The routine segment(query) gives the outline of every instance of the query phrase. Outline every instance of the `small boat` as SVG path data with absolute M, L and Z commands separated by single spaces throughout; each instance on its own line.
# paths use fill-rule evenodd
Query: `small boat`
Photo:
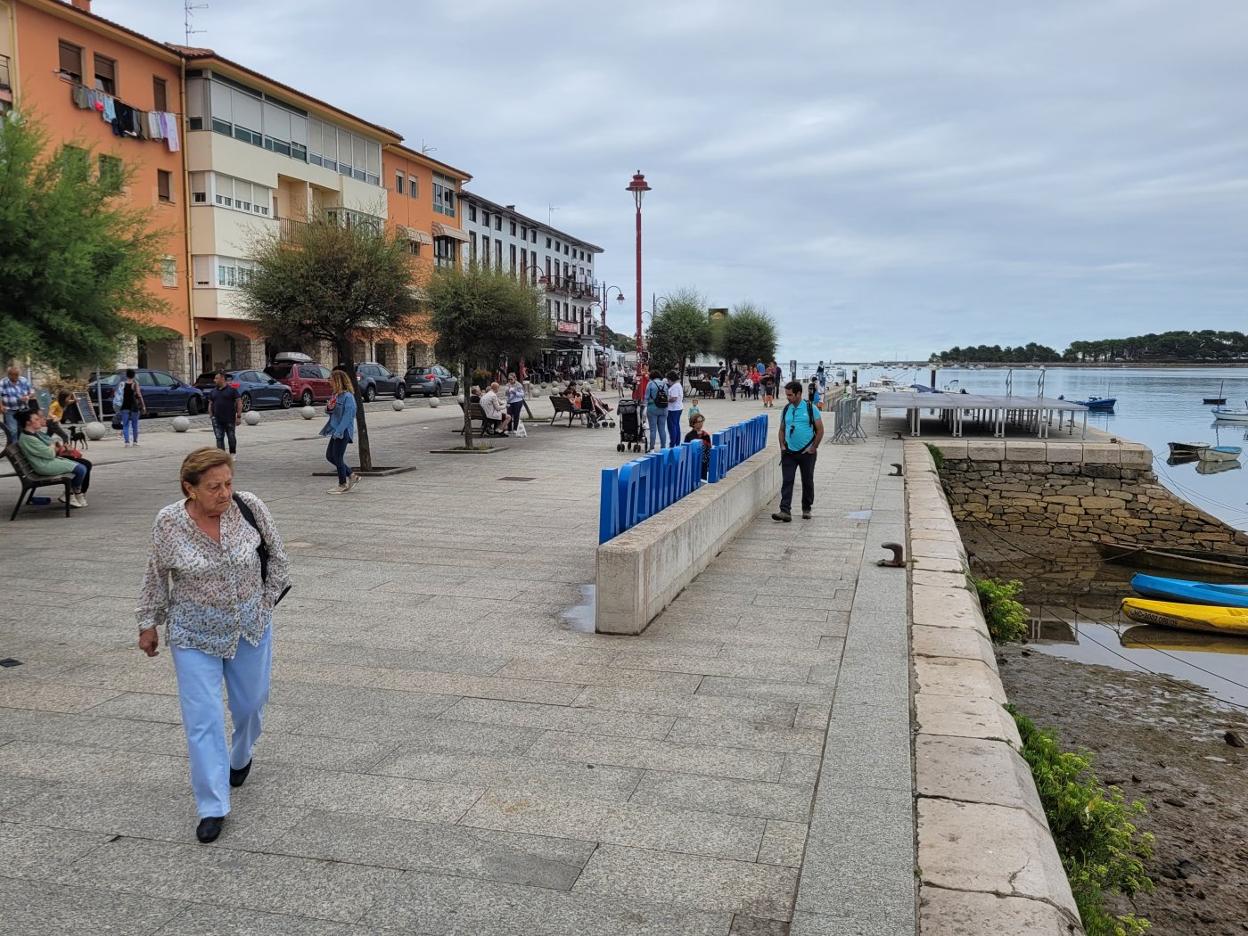
M 1139 568 L 1145 568 L 1173 572 L 1205 578 L 1223 578 L 1238 582 L 1248 580 L 1248 562 L 1236 562 L 1224 552 L 1188 550 L 1177 547 L 1161 550 L 1140 545 L 1111 541 L 1104 541 L 1096 545 L 1106 561 L 1126 564 Z
M 1248 408 L 1240 410 L 1234 410 L 1216 407 L 1212 411 L 1213 416 L 1219 421 L 1234 422 L 1248 422 Z
M 1216 405 L 1221 406 L 1226 404 L 1226 400 L 1225 396 L 1222 396 L 1224 385 L 1224 381 L 1221 381 L 1219 388 L 1219 396 L 1212 398 L 1203 398 L 1202 401 L 1205 405 Z
M 1122 600 L 1121 611 L 1129 619 L 1142 623 L 1193 631 L 1225 633 L 1248 636 L 1248 608 L 1236 608 L 1162 601 L 1134 598 L 1127 598 Z
M 1214 461 L 1198 460 L 1195 469 L 1197 473 L 1204 475 L 1219 473 L 1238 469 L 1242 467 L 1241 463 L 1237 460 L 1229 461 Z
M 1121 646 L 1128 648 L 1172 651 L 1207 652 L 1244 655 L 1248 653 L 1248 642 L 1235 636 L 1212 632 L 1196 632 L 1146 625 L 1135 625 L 1122 632 L 1119 638 Z
M 1211 583 L 1137 573 L 1131 579 L 1131 588 L 1140 596 L 1157 600 L 1242 608 L 1248 608 L 1248 585 Z
M 1202 449 L 1199 453 L 1199 457 L 1202 462 L 1230 462 L 1237 461 L 1242 453 L 1242 448 L 1233 446 L 1215 446 Z
M 1194 457 L 1198 457 L 1200 452 L 1210 447 L 1210 443 L 1180 442 L 1168 442 L 1170 456 L 1176 458 L 1189 456 Z
M 1110 398 L 1090 397 L 1086 400 L 1079 400 L 1071 401 L 1077 404 L 1085 406 L 1091 411 L 1096 412 L 1113 412 L 1115 408 L 1116 398 Z

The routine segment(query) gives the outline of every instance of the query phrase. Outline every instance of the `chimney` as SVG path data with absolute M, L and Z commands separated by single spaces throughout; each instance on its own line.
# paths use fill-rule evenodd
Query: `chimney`
M 506 209 L 511 211 L 515 211 L 516 207 L 514 204 L 510 204 L 505 206 Z
M 89 13 L 91 12 L 91 0 L 71 0 L 71 5 L 76 9 Z

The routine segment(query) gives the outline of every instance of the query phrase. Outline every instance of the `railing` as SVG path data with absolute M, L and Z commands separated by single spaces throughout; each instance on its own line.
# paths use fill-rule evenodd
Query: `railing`
M 351 209 L 340 207 L 334 207 L 326 210 L 326 217 L 330 222 L 348 228 L 356 226 L 368 226 L 379 233 L 384 225 L 384 219 L 377 216 Z
M 578 280 L 572 276 L 550 276 L 540 275 L 539 282 L 547 292 L 566 294 L 573 298 L 580 299 L 593 299 L 598 298 L 598 292 L 593 283 Z
M 280 240 L 288 242 L 297 240 L 301 231 L 307 226 L 307 222 L 302 220 L 291 218 L 279 218 L 280 230 Z
M 604 543 L 633 527 L 691 493 L 700 486 L 704 444 L 697 439 L 674 447 L 656 450 L 616 468 L 603 469 L 601 477 L 599 542 Z M 713 435 L 707 481 L 713 483 L 722 480 L 730 469 L 767 446 L 768 416 L 761 414 Z

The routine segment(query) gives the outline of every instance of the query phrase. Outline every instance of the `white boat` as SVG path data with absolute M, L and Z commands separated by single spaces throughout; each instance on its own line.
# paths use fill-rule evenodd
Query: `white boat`
M 1233 410 L 1220 407 L 1215 407 L 1211 412 L 1218 421 L 1239 422 L 1248 422 L 1248 401 L 1246 401 L 1245 409 Z
M 1218 446 L 1214 447 L 1207 447 L 1200 450 L 1199 457 L 1202 462 L 1234 462 L 1238 460 L 1242 452 L 1241 448 L 1233 446 Z

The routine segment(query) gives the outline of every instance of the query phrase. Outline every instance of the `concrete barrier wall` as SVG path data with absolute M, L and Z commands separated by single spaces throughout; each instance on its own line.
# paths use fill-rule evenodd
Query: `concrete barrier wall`
M 1003 708 L 1006 699 L 980 603 L 967 578 L 967 555 L 929 451 L 921 442 L 905 443 L 906 526 L 910 559 L 911 657 L 914 672 L 915 776 L 920 878 L 920 933 L 933 936 L 1041 933 L 1051 936 L 1082 933 L 1078 913 L 1028 766 L 1019 753 L 1022 744 L 1011 716 Z
M 602 633 L 638 635 L 765 505 L 778 492 L 780 481 L 779 457 L 776 449 L 766 449 L 736 466 L 722 481 L 704 486 L 629 530 L 600 545 L 597 550 L 595 631 Z

